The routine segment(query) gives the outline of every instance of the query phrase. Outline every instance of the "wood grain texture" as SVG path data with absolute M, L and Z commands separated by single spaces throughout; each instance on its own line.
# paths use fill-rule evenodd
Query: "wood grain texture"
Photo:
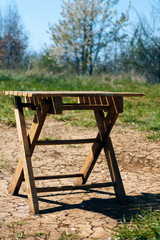
M 96 142 L 98 140 L 95 138 L 92 138 L 88 139 L 77 139 L 61 140 L 41 140 L 37 141 L 36 145 L 61 145 L 65 144 L 63 145 L 68 144 L 83 144 Z
M 24 178 L 24 175 L 22 163 L 22 156 L 19 161 L 15 172 L 11 183 L 9 187 L 8 192 L 13 195 L 18 195 L 19 190 L 21 186 L 22 182 Z
M 84 179 L 80 178 L 79 178 L 75 181 L 75 185 L 85 184 L 87 181 L 91 173 L 98 158 L 106 140 L 110 133 L 114 125 L 119 113 L 119 111 L 122 112 L 123 110 L 123 99 L 122 97 L 118 97 L 119 102 L 118 100 L 117 102 L 117 97 L 108 97 L 107 101 L 111 110 L 107 115 L 105 118 L 104 113 L 101 109 L 94 110 L 96 120 L 99 131 L 99 133 L 97 135 L 97 141 L 93 143 L 93 144 L 87 157 L 84 162 L 82 167 L 80 171 L 80 173 L 84 175 Z M 97 102 L 99 103 L 99 99 Z
M 71 178 L 82 177 L 83 179 L 83 174 L 77 173 L 73 174 L 63 174 L 59 175 L 47 176 L 37 176 L 33 179 L 38 180 L 47 180 L 56 179 Z
M 42 109 L 38 109 L 34 117 L 34 118 L 30 131 L 28 135 L 28 139 L 30 151 L 30 156 L 32 156 L 36 143 L 40 134 L 42 128 L 50 106 L 44 103 L 40 105 L 42 105 Z M 24 175 L 22 163 L 22 158 L 21 156 L 18 164 L 14 175 L 10 186 L 8 192 L 14 195 L 17 195 L 21 186 L 21 184 L 24 178 Z M 23 103 L 21 103 L 21 107 L 23 107 Z M 15 107 L 18 108 L 18 106 Z
M 15 114 L 17 126 L 18 133 L 20 146 L 21 148 L 22 163 L 23 167 L 24 175 L 26 186 L 27 193 L 31 211 L 35 214 L 37 214 L 39 211 L 37 194 L 35 184 L 34 178 L 30 152 L 28 140 L 25 123 L 24 117 L 23 110 L 21 106 L 21 99 L 18 97 L 16 97 L 15 100 Z
M 31 157 L 33 153 L 35 146 L 39 136 L 46 117 L 50 107 L 50 104 L 45 104 L 44 100 L 41 104 L 42 108 L 37 110 L 29 133 L 27 137 L 25 122 L 22 108 L 23 106 L 19 97 L 15 97 L 14 103 L 15 107 L 15 114 L 19 138 L 21 149 L 22 156 L 20 159 L 14 175 L 13 179 L 9 188 L 9 193 L 16 195 L 18 194 L 21 184 L 25 177 L 25 181 L 27 185 L 28 193 L 29 191 L 28 197 L 30 205 L 30 207 L 33 213 L 38 213 L 38 205 L 37 194 L 35 188 L 34 178 L 33 173 L 31 161 Z M 26 169 L 25 172 L 26 172 L 24 177 L 24 169 Z
M 123 98 L 120 96 L 116 97 L 108 97 L 107 101 L 108 101 L 110 108 L 111 106 L 111 111 L 105 116 L 103 111 L 101 110 L 96 110 L 94 111 L 97 124 L 99 131 L 98 136 L 97 134 L 97 139 L 99 139 L 99 142 L 95 142 L 92 146 L 88 155 L 80 171 L 81 175 L 82 173 L 84 177 L 83 179 L 79 177 L 75 182 L 75 186 L 86 183 L 89 176 L 92 171 L 97 160 L 102 149 L 104 149 L 104 150 L 110 173 L 112 182 L 117 183 L 114 185 L 114 188 L 116 196 L 120 203 L 126 203 L 126 197 L 125 192 L 122 181 L 114 151 L 111 140 L 109 136 L 111 131 L 120 112 L 123 112 Z
M 114 182 L 109 182 L 105 183 L 101 183 L 89 184 L 81 185 L 71 186 L 73 185 L 67 186 L 52 187 L 36 188 L 37 192 L 37 193 L 44 192 L 62 191 L 75 190 L 85 190 L 93 188 L 98 188 L 109 187 L 114 186 L 117 184 Z
M 115 105 L 115 109 L 113 113 L 112 114 L 108 113 L 109 114 L 105 117 L 103 112 L 101 111 L 99 111 L 95 112 L 97 123 L 100 133 L 103 144 L 103 147 L 108 165 L 109 170 L 112 181 L 117 183 L 114 187 L 115 193 L 118 200 L 121 204 L 125 204 L 126 202 L 126 196 L 123 184 L 120 173 L 119 169 L 115 155 L 113 146 L 110 138 L 109 135 L 113 127 L 118 116 L 118 114 L 117 110 L 118 106 L 116 108 L 116 106 L 118 103 L 116 104 L 113 99 L 112 99 L 109 100 L 110 104 L 114 103 Z M 123 103 L 120 103 L 121 108 L 122 107 L 121 104 Z M 111 100 L 112 100 L 112 103 L 111 102 Z
M 94 105 L 82 104 L 84 105 L 80 104 L 63 104 L 62 107 L 63 110 L 92 110 L 101 109 L 106 111 L 110 111 L 111 110 L 109 106 L 103 105 L 98 105 L 100 106 L 96 105 Z
M 114 182 L 118 183 L 114 186 L 115 193 L 118 200 L 121 204 L 126 204 L 127 200 L 126 201 L 126 196 L 123 184 L 120 173 L 119 169 L 115 155 L 114 150 L 111 139 L 112 138 L 108 137 L 106 143 L 104 147 L 104 151 L 106 156 L 106 158 L 110 172 L 111 177 L 113 182 Z
M 143 93 L 125 92 L 112 92 L 94 91 L 4 91 L 2 92 L 6 95 L 20 96 L 29 97 L 57 97 L 55 96 L 64 97 L 98 97 L 103 96 L 103 97 L 107 96 L 114 97 L 118 96 L 131 97 L 140 97 L 146 95 Z

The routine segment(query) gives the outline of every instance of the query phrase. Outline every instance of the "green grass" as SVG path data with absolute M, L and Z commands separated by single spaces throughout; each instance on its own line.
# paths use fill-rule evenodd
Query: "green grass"
M 78 235 L 75 233 L 70 232 L 66 231 L 62 232 L 62 233 L 59 239 L 57 240 L 74 240 L 79 239 Z
M 131 240 L 159 240 L 160 238 L 160 211 L 156 210 L 153 211 L 149 210 L 144 210 L 146 211 L 142 211 L 134 217 L 132 219 L 129 224 L 124 220 L 122 224 L 119 225 L 115 231 L 116 232 L 115 235 L 116 239 L 122 240 L 126 239 Z
M 142 92 L 146 94 L 146 96 L 142 98 L 125 98 L 124 105 L 124 112 L 120 116 L 117 123 L 123 126 L 127 126 L 147 132 L 148 139 L 155 140 L 160 139 L 160 85 L 151 85 L 143 83 L 133 80 L 129 77 L 113 78 L 102 76 L 80 76 L 72 75 L 68 76 L 62 75 L 53 75 L 49 73 L 38 72 L 14 72 L 0 71 L 0 91 L 7 90 L 42 90 L 51 91 L 55 90 L 57 91 L 68 90 L 73 91 L 77 90 L 86 91 L 107 91 L 138 92 Z M 93 113 L 89 111 L 80 111 L 75 113 L 75 111 L 69 112 L 65 111 L 64 114 L 55 117 L 57 120 L 66 122 L 72 125 L 77 126 L 91 127 L 95 126 L 95 123 Z M 13 109 L 13 97 L 3 96 L 1 91 L 0 96 L 0 121 L 15 127 L 15 121 Z M 26 111 L 25 113 L 29 118 L 30 114 L 30 111 Z

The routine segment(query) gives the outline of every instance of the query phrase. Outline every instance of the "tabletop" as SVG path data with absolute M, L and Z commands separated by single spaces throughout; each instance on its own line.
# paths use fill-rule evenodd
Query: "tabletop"
M 144 93 L 126 92 L 114 92 L 96 91 L 4 91 L 3 93 L 6 95 L 18 96 L 29 97 L 57 97 L 55 96 L 64 97 L 90 97 L 94 96 L 105 97 L 116 97 L 120 96 L 125 97 L 141 97 L 145 95 Z

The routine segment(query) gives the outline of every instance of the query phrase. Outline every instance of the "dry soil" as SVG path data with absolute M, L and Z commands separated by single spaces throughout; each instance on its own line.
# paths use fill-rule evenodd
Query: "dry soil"
M 30 211 L 25 190 L 25 183 L 22 184 L 19 197 L 8 194 L 8 189 L 19 158 L 19 146 L 16 128 L 0 124 L 0 239 L 44 239 L 55 240 L 60 238 L 62 232 L 76 234 L 79 239 L 111 239 L 113 229 L 125 217 L 127 221 L 142 208 L 149 208 L 158 209 L 160 206 L 160 141 L 154 142 L 147 140 L 145 134 L 130 128 L 126 127 L 115 126 L 111 135 L 115 151 L 127 197 L 128 203 L 124 206 L 120 205 L 116 199 L 112 188 L 93 189 L 88 191 L 81 190 L 62 192 L 47 193 L 39 194 L 39 198 L 40 214 L 35 216 Z M 50 175 L 66 173 L 75 173 L 79 171 L 88 153 L 91 146 L 90 144 L 80 145 L 45 146 L 36 146 L 33 158 L 34 175 Z M 89 137 L 90 138 L 95 137 L 97 133 L 97 129 L 73 127 L 63 122 L 48 118 L 41 134 L 41 138 L 48 136 L 58 139 L 65 139 Z M 111 181 L 107 166 L 104 154 L 102 152 L 87 183 Z M 59 180 L 36 181 L 36 186 L 48 186 L 71 185 L 76 179 L 65 179 Z

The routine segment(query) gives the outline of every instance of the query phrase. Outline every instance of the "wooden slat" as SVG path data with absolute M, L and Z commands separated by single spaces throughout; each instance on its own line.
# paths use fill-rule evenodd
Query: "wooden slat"
M 73 174 L 66 174 L 60 175 L 46 176 L 38 176 L 33 179 L 37 180 L 45 180 L 58 179 L 69 178 L 82 177 L 83 179 L 83 174 L 77 173 Z
M 36 145 L 56 145 L 71 144 L 81 144 L 92 143 L 98 140 L 96 138 L 92 138 L 90 139 L 79 139 L 63 140 L 41 140 L 37 141 Z
M 111 110 L 109 106 L 103 105 L 95 105 L 79 104 L 63 104 L 62 107 L 63 110 L 94 110 L 99 109 L 107 111 L 110 111 Z
M 87 96 L 85 96 L 84 99 L 85 104 L 89 104 L 89 97 Z
M 107 96 L 114 97 L 118 96 L 133 97 L 138 97 L 145 96 L 145 94 L 143 93 L 125 92 L 112 92 L 94 91 L 4 91 L 2 92 L 6 95 L 20 96 L 29 97 L 50 97 L 58 96 L 65 97 L 90 97 L 99 96 L 97 97 L 103 96 Z
M 92 105 L 96 105 L 95 98 L 96 97 L 89 97 L 90 104 Z M 106 105 L 105 103 L 104 105 Z
M 34 104 L 31 102 L 31 98 L 27 97 L 25 97 L 25 104 Z M 28 109 L 26 110 L 32 110 L 33 108 L 33 106 L 31 105 L 26 106 L 24 107 Z
M 99 96 L 95 96 L 96 105 L 100 105 L 101 104 L 100 97 Z
M 99 188 L 108 187 L 115 186 L 116 184 L 116 182 L 110 182 L 108 183 L 101 183 L 89 184 L 91 185 L 87 184 L 83 185 L 69 186 L 52 187 L 38 188 L 36 188 L 37 193 L 44 192 L 62 191 L 75 190 L 83 190 L 83 189 L 85 190 L 93 188 Z
M 36 106 L 32 103 L 22 103 L 22 107 L 24 108 L 28 108 L 32 110 L 36 110 Z
M 107 97 L 101 97 L 101 101 L 102 105 L 109 105 L 108 102 Z
M 84 98 L 85 97 L 78 97 L 78 103 L 83 104 L 85 103 Z
M 117 111 L 118 113 L 122 113 L 123 111 L 123 97 L 119 96 L 118 97 L 114 97 L 114 104 L 116 105 Z
M 62 114 L 62 97 L 53 97 L 51 98 L 52 100 L 53 114 Z

